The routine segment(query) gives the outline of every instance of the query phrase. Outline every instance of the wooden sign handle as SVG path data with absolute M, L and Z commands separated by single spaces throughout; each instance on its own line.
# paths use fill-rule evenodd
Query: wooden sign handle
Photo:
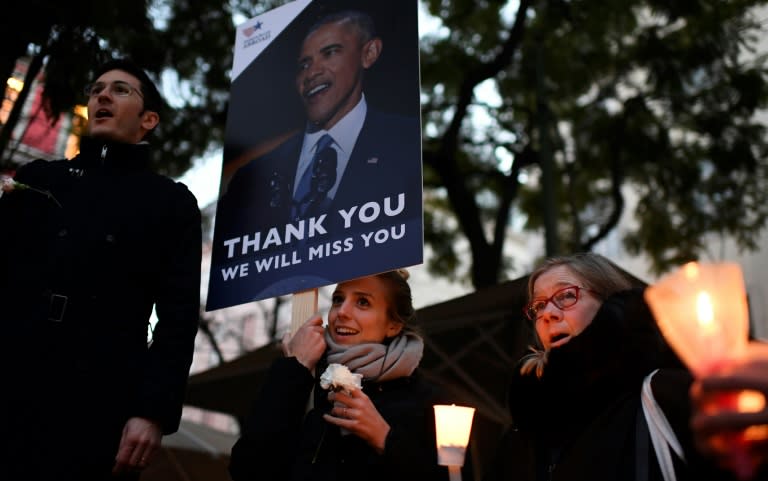
M 312 316 L 317 312 L 318 306 L 318 289 L 314 288 L 294 293 L 292 297 L 292 306 L 291 325 L 290 330 L 291 334 L 295 333 L 298 328 Z

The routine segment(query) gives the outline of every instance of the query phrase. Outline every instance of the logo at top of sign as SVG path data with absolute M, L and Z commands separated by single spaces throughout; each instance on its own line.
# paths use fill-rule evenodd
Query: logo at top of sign
M 234 53 L 232 76 L 233 81 L 254 61 L 287 26 L 293 22 L 304 9 L 310 4 L 313 0 L 295 0 L 261 14 L 238 25 Z
M 259 21 L 258 20 L 255 24 L 250 26 L 243 29 L 243 33 L 248 37 L 250 37 L 255 31 L 260 30 L 263 24 Z

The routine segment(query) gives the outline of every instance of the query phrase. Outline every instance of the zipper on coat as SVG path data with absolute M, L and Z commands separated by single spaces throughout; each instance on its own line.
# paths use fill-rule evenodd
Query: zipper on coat
M 547 468 L 547 477 L 548 481 L 552 481 L 553 479 L 553 473 L 555 469 L 556 465 L 556 463 L 552 462 L 554 463 L 549 464 Z
M 554 472 L 559 461 L 561 457 L 562 452 L 562 448 L 551 448 L 549 455 L 549 461 L 547 467 L 547 480 L 552 481 L 554 478 Z
M 101 160 L 103 166 L 106 157 L 108 148 L 107 145 L 103 145 L 102 147 L 101 154 Z
M 322 447 L 326 432 L 327 424 L 323 422 L 321 436 L 319 441 L 312 459 L 311 464 L 315 464 L 319 455 L 320 451 Z

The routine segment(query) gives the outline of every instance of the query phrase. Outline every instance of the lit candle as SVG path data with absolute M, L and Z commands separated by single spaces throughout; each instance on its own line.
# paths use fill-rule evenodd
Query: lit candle
M 705 374 L 724 362 L 740 359 L 744 354 L 748 339 L 748 312 L 745 287 L 741 270 L 737 263 L 701 263 L 691 262 L 646 289 L 645 296 L 662 333 L 672 348 L 696 375 Z
M 438 454 L 438 464 L 449 468 L 450 481 L 461 481 L 461 476 L 460 468 L 464 463 L 466 448 L 469 440 L 475 408 L 452 405 L 435 405 L 436 439 Z
M 669 344 L 697 377 L 717 371 L 746 357 L 748 343 L 748 313 L 746 291 L 740 267 L 734 263 L 718 263 L 708 264 L 691 262 L 646 289 L 645 297 L 662 333 Z M 748 479 L 755 469 L 747 450 L 749 441 L 767 435 L 766 429 L 749 429 L 740 432 L 717 434 L 721 444 L 730 446 L 729 467 L 742 479 Z M 757 412 L 765 407 L 765 399 L 760 392 L 743 390 L 735 392 L 723 392 L 711 397 L 701 408 L 711 414 L 724 411 Z

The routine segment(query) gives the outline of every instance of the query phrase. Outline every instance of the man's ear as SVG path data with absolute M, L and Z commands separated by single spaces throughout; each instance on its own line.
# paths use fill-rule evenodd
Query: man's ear
M 145 110 L 141 115 L 142 116 L 141 123 L 141 127 L 147 131 L 147 132 L 151 130 L 156 127 L 159 122 L 159 114 L 153 111 L 149 110 Z
M 383 47 L 383 43 L 381 39 L 377 37 L 375 37 L 364 44 L 363 49 L 363 54 L 362 63 L 364 69 L 368 69 L 376 62 L 380 55 Z

